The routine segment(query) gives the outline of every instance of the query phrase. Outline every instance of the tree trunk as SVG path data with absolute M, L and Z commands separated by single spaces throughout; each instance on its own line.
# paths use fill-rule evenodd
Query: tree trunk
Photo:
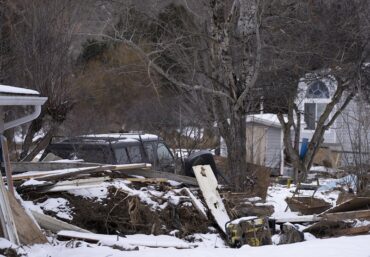
M 246 156 L 246 127 L 245 116 L 242 112 L 238 111 L 236 112 L 232 112 L 230 119 L 230 122 L 227 127 L 223 126 L 220 130 L 221 135 L 224 139 L 227 147 L 228 155 L 228 164 L 229 168 L 230 180 L 237 191 L 244 191 L 247 186 L 247 177 L 248 179 Z
M 22 146 L 22 151 L 20 155 L 20 158 L 21 160 L 28 155 L 28 153 L 32 145 L 33 141 L 34 135 L 41 130 L 42 126 L 42 120 L 44 115 L 42 113 L 38 118 L 32 121 L 27 131 L 27 133 L 24 142 Z

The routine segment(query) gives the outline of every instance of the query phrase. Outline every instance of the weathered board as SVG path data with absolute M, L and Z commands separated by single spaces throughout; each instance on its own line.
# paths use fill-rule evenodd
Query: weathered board
M 54 218 L 50 216 L 49 216 L 35 211 L 31 211 L 35 219 L 38 223 L 43 229 L 48 230 L 54 233 L 57 233 L 63 230 L 77 231 L 78 232 L 90 233 L 90 232 L 86 230 L 70 224 Z
M 47 171 L 58 170 L 74 168 L 91 167 L 104 165 L 102 164 L 97 163 L 77 162 L 67 161 L 65 162 L 59 161 L 57 162 L 11 162 L 11 165 L 13 169 L 13 173 L 17 173 L 31 171 Z
M 353 211 L 363 209 L 369 209 L 370 207 L 370 197 L 358 197 L 351 199 L 340 204 L 324 212 L 325 213 L 345 212 L 349 211 Z
M 15 197 L 10 193 L 8 192 L 9 203 L 13 213 L 14 220 L 18 235 L 20 243 L 26 245 L 39 244 L 48 243 L 47 239 L 40 229 L 28 215 L 23 208 L 17 201 Z
M 193 205 L 205 220 L 208 220 L 207 213 L 206 214 L 206 209 L 200 200 L 196 198 L 192 192 L 187 188 L 186 187 L 182 189 L 182 193 L 183 192 L 189 196 L 191 201 Z
M 230 221 L 230 217 L 229 217 L 225 207 L 218 191 L 217 190 L 218 183 L 216 178 L 210 166 L 211 165 L 200 165 L 195 167 L 194 165 L 193 170 L 206 203 L 210 211 L 216 222 L 222 231 L 226 234 L 226 229 L 225 227 L 226 223 Z
M 156 171 L 150 170 L 139 169 L 135 170 L 119 170 L 119 173 L 124 174 L 128 176 L 142 176 L 148 178 L 155 178 L 159 179 L 161 178 L 171 180 L 185 184 L 194 186 L 198 186 L 197 180 L 195 178 L 176 174 L 172 173 Z

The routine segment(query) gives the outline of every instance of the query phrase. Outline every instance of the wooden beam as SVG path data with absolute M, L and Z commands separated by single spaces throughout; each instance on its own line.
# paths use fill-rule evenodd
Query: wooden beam
M 149 165 L 144 163 L 140 163 L 139 164 L 135 164 L 113 165 L 107 165 L 88 167 L 79 168 L 73 169 L 69 169 L 56 171 L 52 171 L 52 174 L 50 174 L 42 176 L 38 176 L 37 179 L 40 180 L 46 181 L 55 180 L 74 177 L 78 175 L 87 174 L 91 174 L 105 171 L 110 170 L 112 171 L 121 170 L 146 169 L 151 167 L 150 163 Z
M 54 233 L 57 233 L 63 230 L 77 231 L 78 232 L 90 233 L 90 231 L 81 228 L 68 223 L 62 221 L 47 215 L 34 211 L 31 210 L 31 212 L 38 223 L 43 229 L 48 230 Z
M 142 176 L 148 178 L 161 178 L 171 180 L 185 184 L 194 186 L 198 186 L 198 184 L 195 178 L 176 174 L 172 173 L 164 172 L 149 170 L 142 170 L 136 169 L 138 170 L 118 170 L 120 174 L 123 174 L 129 176 Z
M 315 215 L 302 215 L 304 216 L 300 216 L 288 218 L 276 218 L 275 222 L 279 224 L 282 224 L 287 222 L 292 223 L 311 223 L 316 222 L 321 220 L 322 218 Z
M 362 210 L 358 211 L 352 211 L 344 212 L 332 213 L 328 213 L 321 215 L 320 216 L 324 219 L 332 221 L 342 221 L 348 219 L 366 219 L 370 220 L 370 210 Z
M 56 162 L 11 162 L 11 165 L 13 169 L 13 174 L 18 173 L 30 171 L 41 171 L 39 172 L 45 171 L 60 170 L 64 169 L 79 168 L 86 167 L 101 166 L 104 164 L 95 163 L 79 162 L 67 161 L 65 162 L 60 161 Z
M 366 225 L 366 226 L 355 227 L 340 229 L 333 229 L 330 231 L 333 235 L 338 236 L 343 236 L 356 235 L 365 234 L 369 233 L 370 229 L 370 225 Z
M 98 186 L 105 181 L 107 181 L 111 179 L 110 177 L 104 176 L 106 177 L 102 177 L 83 179 L 72 180 L 62 181 L 58 182 L 51 186 L 41 186 L 40 190 L 41 190 L 42 193 L 51 192 L 59 192 L 71 190 L 87 188 L 96 187 Z
M 349 211 L 353 211 L 361 209 L 369 209 L 370 207 L 370 197 L 356 197 L 352 199 L 350 199 L 324 212 L 325 213 L 345 212 Z

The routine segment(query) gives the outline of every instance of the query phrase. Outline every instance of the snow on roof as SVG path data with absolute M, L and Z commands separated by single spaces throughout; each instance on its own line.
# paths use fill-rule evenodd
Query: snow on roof
M 253 122 L 261 124 L 268 126 L 276 127 L 280 128 L 281 126 L 281 125 L 278 118 L 276 114 L 266 113 L 264 114 L 258 114 L 248 115 L 246 119 L 246 122 Z
M 38 92 L 34 90 L 17 87 L 2 85 L 0 85 L 0 93 L 10 94 L 14 94 L 33 95 L 39 95 L 39 92 Z
M 130 133 L 111 133 L 107 134 L 94 134 L 84 135 L 81 137 L 94 138 L 98 138 L 96 139 L 103 138 L 107 138 L 127 140 L 136 140 L 136 141 L 141 139 L 144 140 L 157 140 L 160 138 L 156 135 L 152 134 L 148 134 Z

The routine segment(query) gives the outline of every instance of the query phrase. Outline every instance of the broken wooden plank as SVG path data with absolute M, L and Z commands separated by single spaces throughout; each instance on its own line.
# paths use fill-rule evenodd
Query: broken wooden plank
M 369 219 L 370 221 L 370 210 L 362 210 L 358 211 L 354 211 L 342 212 L 330 213 L 320 214 L 320 218 L 321 217 L 324 219 L 334 221 L 340 221 L 350 219 Z
M 83 179 L 78 179 L 74 180 L 62 181 L 58 182 L 51 186 L 44 186 L 40 188 L 41 190 L 40 192 L 46 193 L 47 192 L 59 192 L 72 190 L 89 188 L 98 186 L 102 183 L 111 179 L 110 177 L 104 176 L 106 177 L 102 177 Z
M 200 200 L 197 199 L 194 195 L 189 189 L 185 187 L 185 188 L 182 189 L 182 193 L 183 192 L 189 196 L 191 201 L 193 205 L 200 214 L 205 220 L 208 220 L 208 215 L 207 217 L 206 209 Z
M 38 223 L 43 229 L 48 230 L 54 233 L 57 233 L 63 230 L 68 230 L 73 231 L 86 233 L 90 233 L 90 231 L 81 228 L 68 223 L 62 221 L 47 215 L 31 210 L 31 212 Z
M 353 227 L 340 229 L 332 229 L 331 233 L 336 236 L 343 236 L 356 235 L 365 234 L 369 233 L 370 229 L 370 225 L 366 225 L 366 226 Z
M 93 166 L 89 167 L 76 168 L 57 170 L 37 172 L 33 171 L 20 174 L 13 176 L 13 180 L 20 180 L 33 178 L 46 181 L 57 179 L 73 177 L 79 175 L 90 174 L 107 170 L 127 170 L 144 169 L 148 169 L 152 166 L 150 164 L 142 163 L 136 164 L 112 165 Z
M 27 172 L 20 174 L 14 175 L 13 178 L 14 181 L 29 179 L 36 179 L 42 177 L 44 177 L 50 175 L 64 174 L 68 172 L 71 172 L 85 170 L 91 170 L 92 168 L 96 168 L 100 166 L 96 166 L 92 167 L 76 168 L 60 170 L 47 171 L 39 172 L 35 171 Z
M 18 173 L 30 171 L 41 171 L 39 172 L 46 171 L 59 170 L 75 168 L 91 167 L 96 166 L 101 166 L 104 164 L 96 163 L 81 162 L 71 161 L 58 161 L 56 162 L 11 162 L 11 165 L 13 169 L 13 174 Z
M 114 165 L 106 165 L 95 167 L 89 167 L 81 168 L 71 171 L 66 171 L 55 174 L 42 176 L 37 178 L 41 180 L 47 181 L 73 177 L 78 175 L 87 174 L 92 174 L 101 172 L 109 170 L 113 171 L 114 170 L 128 170 L 144 168 L 148 168 L 148 165 L 144 163 L 145 164 L 141 163 L 140 164 L 136 164 Z
M 29 245 L 36 244 L 43 244 L 49 242 L 45 236 L 39 228 L 34 222 L 28 215 L 21 205 L 19 204 L 14 196 L 8 192 L 9 203 L 13 213 L 15 225 L 17 230 L 18 237 L 21 244 Z
M 119 170 L 119 173 L 128 176 L 140 176 L 148 178 L 162 178 L 174 181 L 188 185 L 197 186 L 198 186 L 197 180 L 195 178 L 176 174 L 172 173 L 156 171 L 152 170 L 142 170 L 139 169 L 135 170 Z
M 357 198 L 350 199 L 322 213 L 329 213 L 342 212 L 353 211 L 361 209 L 370 209 L 370 197 L 355 197 Z
M 172 240 L 160 240 L 156 240 L 154 235 L 150 235 L 150 240 L 138 240 L 132 239 L 128 236 L 129 237 L 120 237 L 116 235 L 107 235 L 91 233 L 84 233 L 64 230 L 57 233 L 58 237 L 76 239 L 84 240 L 97 243 L 99 242 L 104 245 L 117 246 L 123 245 L 124 246 L 143 246 L 153 248 L 171 248 L 184 249 L 188 249 L 193 248 L 191 244 L 181 241 L 180 239 L 168 236 L 161 236 L 164 237 L 168 237 Z
M 226 229 L 225 227 L 226 223 L 230 221 L 230 217 L 229 217 L 225 207 L 218 191 L 217 190 L 218 183 L 216 178 L 212 170 L 210 165 L 201 165 L 197 166 L 193 166 L 193 170 L 204 198 L 209 209 L 216 222 L 222 231 L 226 234 Z

